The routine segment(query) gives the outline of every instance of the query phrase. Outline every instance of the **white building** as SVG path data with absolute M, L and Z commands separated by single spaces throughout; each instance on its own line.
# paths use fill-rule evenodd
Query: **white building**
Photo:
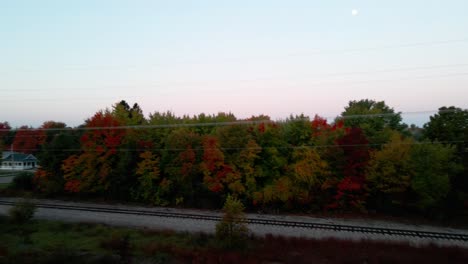
M 3 153 L 2 151 L 2 158 L 0 162 L 0 170 L 22 170 L 33 169 L 37 167 L 38 165 L 38 161 L 36 157 L 34 155 L 8 151 L 4 151 Z

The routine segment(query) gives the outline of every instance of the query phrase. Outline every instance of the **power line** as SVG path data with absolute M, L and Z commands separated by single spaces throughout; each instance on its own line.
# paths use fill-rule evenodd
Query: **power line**
M 354 147 L 373 147 L 389 145 L 391 146 L 408 145 L 440 145 L 447 144 L 468 143 L 468 141 L 458 140 L 452 141 L 441 141 L 429 142 L 429 141 L 405 143 L 379 143 L 357 144 L 348 144 L 342 145 L 336 144 L 314 145 L 288 146 L 246 147 L 231 147 L 205 148 L 201 147 L 191 148 L 195 151 L 210 150 L 223 150 L 227 151 L 232 150 L 252 150 L 275 149 L 310 149 L 331 148 Z M 54 149 L 47 149 L 47 151 L 57 152 L 61 151 L 68 152 L 79 152 L 83 151 L 88 152 L 105 152 L 110 150 L 114 150 L 118 152 L 130 152 L 153 151 L 186 151 L 188 148 L 107 148 L 107 150 L 99 151 L 95 149 L 89 149 L 75 148 L 71 149 L 59 148 Z M 35 148 L 33 149 L 20 149 L 23 151 L 39 151 L 44 149 Z
M 326 51 L 326 50 L 319 51 L 310 53 L 293 53 L 289 56 L 301 56 L 309 54 L 311 55 L 322 54 L 343 53 L 354 52 L 358 52 L 371 51 L 387 49 L 400 48 L 408 48 L 426 46 L 443 45 L 455 43 L 461 43 L 468 42 L 468 38 L 459 39 L 445 40 L 436 41 L 420 42 L 406 43 L 391 45 L 386 45 L 378 47 L 357 48 L 353 49 L 331 50 Z
M 401 67 L 370 71 L 339 72 L 335 73 L 315 74 L 312 76 L 341 76 L 358 75 L 376 73 L 398 72 L 405 71 L 424 70 L 428 70 L 446 68 L 453 68 L 464 67 L 468 66 L 468 64 L 445 64 L 443 65 L 420 66 L 408 67 Z M 144 87 L 152 87 L 179 86 L 195 86 L 213 83 L 209 81 L 195 81 L 193 82 L 185 82 L 165 83 L 161 83 L 146 85 L 108 85 L 104 87 L 118 87 L 120 88 L 141 86 Z M 276 80 L 276 78 L 259 78 L 255 79 L 250 79 L 228 80 L 217 80 L 214 82 L 227 82 L 231 83 L 236 82 L 252 82 L 261 81 Z M 41 91 L 41 89 L 28 88 L 26 89 L 0 89 L 0 91 L 6 92 L 10 91 L 15 92 L 21 91 L 24 92 Z M 454 74 L 461 74 L 459 73 L 454 73 L 447 75 L 434 75 L 418 76 L 421 77 L 444 77 L 451 76 Z M 86 90 L 95 90 L 95 88 L 83 88 Z M 377 80 L 367 80 L 370 81 L 379 81 Z M 460 73 L 464 75 L 467 73 Z
M 289 57 L 307 56 L 324 55 L 347 53 L 354 53 L 374 51 L 391 49 L 404 48 L 412 48 L 417 47 L 432 46 L 445 45 L 457 43 L 463 43 L 468 42 L 468 38 L 462 38 L 460 39 L 443 40 L 433 41 L 403 43 L 391 45 L 385 45 L 373 47 L 369 47 L 349 49 L 341 49 L 319 50 L 314 51 L 310 52 L 296 52 L 283 54 L 278 56 Z M 71 71 L 83 71 L 99 69 L 120 69 L 133 70 L 139 67 L 137 66 L 105 66 L 92 67 L 86 66 L 77 66 L 73 66 L 63 67 L 62 70 Z M 178 64 L 179 65 L 207 64 L 206 62 L 188 61 L 183 62 Z M 260 56 L 256 57 L 249 57 L 250 61 L 255 60 L 265 60 L 266 58 L 270 58 L 273 56 Z M 223 63 L 227 61 L 235 61 L 244 60 L 240 58 L 223 58 Z M 33 69 L 21 68 L 18 70 L 28 72 L 41 70 L 37 68 Z M 166 67 L 166 64 L 153 64 L 148 66 L 150 67 Z M 149 68 L 147 66 L 144 68 Z
M 0 132 L 5 131 L 5 132 L 12 131 L 24 131 L 28 132 L 35 131 L 71 131 L 86 130 L 84 131 L 93 130 L 114 130 L 137 129 L 173 128 L 186 127 L 211 127 L 218 126 L 241 125 L 253 125 L 265 123 L 270 123 L 274 124 L 281 123 L 285 123 L 293 121 L 304 121 L 311 122 L 315 119 L 309 117 L 303 118 L 295 118 L 293 119 L 287 118 L 283 120 L 245 120 L 222 122 L 189 123 L 166 124 L 150 125 L 126 125 L 118 126 L 96 127 L 55 128 L 35 128 L 0 129 Z M 401 112 L 374 114 L 351 115 L 327 117 L 323 117 L 316 115 L 320 118 L 326 119 L 330 119 L 334 118 L 341 119 L 366 118 L 375 118 L 399 115 L 429 114 L 432 113 L 447 113 L 460 111 L 457 109 L 447 109 L 443 110 L 429 110 L 423 111 Z M 463 111 L 467 111 L 467 109 L 460 109 Z

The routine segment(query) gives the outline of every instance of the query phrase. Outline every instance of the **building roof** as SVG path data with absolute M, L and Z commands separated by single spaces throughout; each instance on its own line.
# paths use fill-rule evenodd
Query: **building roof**
M 37 161 L 37 159 L 34 155 L 15 152 L 7 152 L 6 155 L 4 151 L 2 154 L 2 161 L 9 161 L 26 162 Z
M 2 159 L 6 158 L 7 156 L 13 153 L 14 153 L 16 152 L 8 151 L 3 151 L 2 154 Z

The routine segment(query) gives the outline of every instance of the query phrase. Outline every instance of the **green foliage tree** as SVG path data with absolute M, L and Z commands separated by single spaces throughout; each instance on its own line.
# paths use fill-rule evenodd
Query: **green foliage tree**
M 164 142 L 173 129 L 172 125 L 173 126 L 177 125 L 182 123 L 182 119 L 178 117 L 173 113 L 169 111 L 165 112 L 155 112 L 149 115 L 149 119 L 148 121 L 149 125 L 162 126 L 154 129 L 149 132 L 150 136 L 150 139 L 153 144 L 155 148 L 159 148 L 160 149 L 164 148 Z
M 112 113 L 117 119 L 122 124 L 129 126 L 141 125 L 145 123 L 147 121 L 146 120 L 143 114 L 142 110 L 138 104 L 136 102 L 131 108 L 129 105 L 125 100 L 123 100 L 113 106 Z
M 254 193 L 259 189 L 258 179 L 262 177 L 258 168 L 258 164 L 260 160 L 260 153 L 262 148 L 256 143 L 254 139 L 250 139 L 246 144 L 244 149 L 240 151 L 236 165 L 237 169 L 240 174 L 242 178 L 242 182 L 245 190 L 245 198 L 253 201 Z
M 64 174 L 61 169 L 63 161 L 71 155 L 77 154 L 80 147 L 80 143 L 78 139 L 81 133 L 77 131 L 72 131 L 71 129 L 67 131 L 62 131 L 58 134 L 55 135 L 51 141 L 44 144 L 40 153 L 38 153 L 38 157 L 41 166 L 37 170 L 35 174 L 35 184 L 39 190 L 47 195 L 57 194 L 63 192 L 65 183 Z
M 117 120 L 119 124 L 126 127 L 124 136 L 123 136 L 119 147 L 126 150 L 140 149 L 144 142 L 149 142 L 149 137 L 147 131 L 133 128 L 134 126 L 145 125 L 147 122 L 140 107 L 137 103 L 134 103 L 132 107 L 124 100 L 123 100 L 113 106 L 111 114 Z M 130 198 L 128 190 L 128 186 L 134 186 L 137 184 L 134 177 L 138 159 L 138 154 L 131 151 L 119 151 L 116 156 L 115 167 L 117 173 L 111 175 L 114 182 L 113 186 L 108 191 L 112 197 L 124 200 Z
M 284 130 L 278 123 L 262 123 L 255 127 L 254 132 L 256 143 L 261 147 L 261 151 L 259 154 L 260 163 L 258 167 L 262 185 L 265 183 L 271 182 L 275 178 L 279 178 L 282 174 L 283 176 L 288 162 L 289 146 L 285 139 Z
M 138 177 L 138 187 L 134 190 L 133 195 L 135 199 L 151 203 L 157 205 L 167 205 L 168 203 L 164 196 L 168 193 L 170 186 L 170 181 L 164 178 L 161 178 L 159 166 L 159 158 L 148 150 L 140 154 L 141 161 L 139 162 L 137 167 L 136 174 Z
M 433 142 L 438 142 L 448 146 L 454 146 L 456 151 L 454 159 L 457 163 L 462 164 L 463 168 L 451 178 L 451 186 L 452 190 L 450 194 L 451 204 L 452 208 L 457 210 L 464 207 L 467 208 L 468 204 L 468 110 L 464 110 L 453 106 L 448 107 L 440 107 L 438 113 L 430 117 L 430 121 L 424 125 L 424 137 Z
M 377 101 L 366 99 L 362 100 L 356 101 L 350 101 L 348 105 L 342 113 L 339 119 L 343 119 L 346 126 L 351 127 L 358 127 L 362 129 L 371 143 L 380 144 L 387 142 L 391 135 L 391 130 L 395 130 L 403 133 L 407 126 L 402 121 L 401 113 L 396 113 L 393 108 L 386 105 L 384 101 Z
M 437 207 L 440 207 L 450 190 L 450 177 L 458 168 L 457 164 L 453 162 L 454 154 L 454 147 L 446 146 L 439 144 L 431 144 L 427 141 L 422 144 L 414 145 L 411 152 L 411 169 L 414 175 L 411 180 L 411 188 L 417 194 L 416 206 L 423 211 L 432 210 Z
M 4 121 L 6 122 L 0 122 L 0 153 L 5 150 L 6 150 L 6 147 L 12 143 L 12 141 L 13 137 L 9 137 L 10 131 L 11 133 L 11 128 L 8 122 Z
M 468 142 L 463 142 L 466 138 L 468 126 L 468 110 L 464 110 L 453 106 L 448 107 L 444 107 L 439 108 L 438 113 L 430 117 L 430 121 L 424 125 L 424 136 L 432 141 L 437 141 L 446 142 L 455 145 L 459 148 L 463 150 L 467 146 Z
M 224 214 L 222 220 L 216 226 L 216 238 L 220 241 L 221 245 L 227 248 L 240 248 L 245 246 L 245 243 L 248 237 L 249 231 L 246 223 L 246 219 L 244 213 L 244 207 L 242 203 L 237 199 L 230 195 L 228 195 L 225 202 L 223 209 Z
M 308 145 L 311 139 L 312 132 L 310 118 L 302 114 L 298 116 L 291 116 L 287 119 L 283 125 L 284 127 L 285 138 L 290 145 L 295 146 Z
M 405 197 L 411 184 L 413 176 L 413 168 L 411 162 L 412 147 L 415 142 L 409 138 L 404 138 L 399 132 L 393 132 L 389 142 L 383 146 L 381 150 L 378 150 L 371 153 L 371 158 L 367 170 L 367 178 L 369 190 L 371 194 L 369 198 L 370 204 L 380 209 L 389 209 L 389 207 L 401 206 L 407 197 Z

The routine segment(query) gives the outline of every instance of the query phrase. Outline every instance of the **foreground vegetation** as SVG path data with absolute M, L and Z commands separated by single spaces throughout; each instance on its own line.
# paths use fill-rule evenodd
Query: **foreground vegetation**
M 468 249 L 431 246 L 417 248 L 404 244 L 399 244 L 367 241 L 355 242 L 330 239 L 326 240 L 319 240 L 268 236 L 264 238 L 249 237 L 241 247 L 229 248 L 222 246 L 215 236 L 204 234 L 194 234 L 152 230 L 120 228 L 90 223 L 67 223 L 51 221 L 32 221 L 27 225 L 30 231 L 29 239 L 25 240 L 20 226 L 11 222 L 6 217 L 0 217 L 0 263 L 162 263 L 419 263 L 468 263 Z

